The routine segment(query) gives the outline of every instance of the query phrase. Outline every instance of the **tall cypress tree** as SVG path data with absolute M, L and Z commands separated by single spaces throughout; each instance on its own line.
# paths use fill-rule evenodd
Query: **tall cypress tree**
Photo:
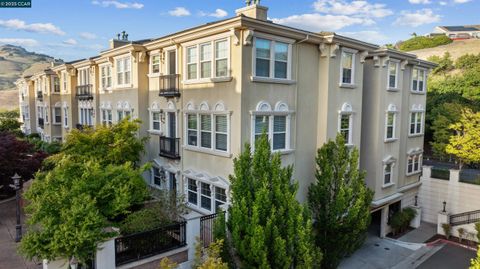
M 255 151 L 252 155 L 251 147 L 247 144 L 243 153 L 234 160 L 234 175 L 230 176 L 232 195 L 232 202 L 228 226 L 231 236 L 231 241 L 242 268 L 318 268 L 321 258 L 321 254 L 313 243 L 311 218 L 306 207 L 300 204 L 296 199 L 297 184 L 291 182 L 292 174 L 292 166 L 282 167 L 279 154 L 271 155 L 269 142 L 265 133 L 256 143 Z
M 370 222 L 370 206 L 373 196 L 373 192 L 367 188 L 364 181 L 366 172 L 359 170 L 359 151 L 355 148 L 351 149 L 346 146 L 344 138 L 339 134 L 335 141 L 330 141 L 322 146 L 317 152 L 316 162 L 317 166 L 316 177 L 316 182 L 310 186 L 308 196 L 309 205 L 315 221 L 314 227 L 316 243 L 320 248 L 324 255 L 322 262 L 323 268 L 336 268 L 342 258 L 356 250 L 363 242 L 366 236 L 366 232 Z

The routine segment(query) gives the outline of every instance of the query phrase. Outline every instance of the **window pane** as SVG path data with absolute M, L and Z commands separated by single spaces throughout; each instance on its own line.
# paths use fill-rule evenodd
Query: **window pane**
M 188 129 L 197 129 L 197 116 L 194 114 L 188 114 Z
M 187 63 L 194 63 L 198 60 L 196 60 L 197 58 L 197 54 L 196 56 L 197 51 L 196 47 L 189 47 L 191 48 L 187 48 Z
M 204 131 L 211 131 L 211 115 L 201 115 L 201 130 Z
M 187 76 L 188 74 L 188 79 L 196 79 L 197 77 L 197 65 L 195 64 L 189 64 L 188 67 L 187 74 L 188 72 Z
M 342 83 L 352 84 L 350 83 L 352 83 L 352 70 L 350 69 L 343 68 L 342 73 Z
M 211 194 L 210 185 L 205 183 L 201 183 L 201 207 L 208 210 L 211 210 Z
M 216 63 L 216 77 L 224 77 L 228 75 L 228 61 L 227 59 L 223 59 L 221 60 L 217 60 Z
M 211 62 L 202 62 L 201 65 L 201 78 L 207 78 L 211 77 Z
M 226 133 L 227 131 L 227 116 L 223 115 L 218 115 L 214 118 L 216 119 L 215 127 L 217 132 L 221 132 Z
M 268 116 L 256 116 L 255 119 L 255 134 L 262 134 L 264 131 L 268 133 L 269 123 L 269 121 Z
M 256 58 L 256 76 L 263 77 L 269 77 L 270 75 L 270 61 L 268 60 Z
M 275 116 L 274 119 L 274 132 L 285 132 L 286 130 L 286 116 Z
M 352 53 L 344 52 L 342 54 L 342 68 L 351 69 L 352 69 L 353 59 L 353 55 Z
M 255 44 L 256 42 L 256 57 L 259 58 L 270 59 L 270 53 L 271 41 L 263 39 L 257 38 Z
M 209 43 L 210 44 L 205 44 L 200 46 L 200 60 L 203 61 L 209 61 L 211 60 L 212 52 L 211 48 L 211 44 Z
M 188 202 L 193 204 L 197 205 L 197 190 L 196 181 L 192 179 L 189 178 L 188 181 Z
M 201 145 L 202 147 L 211 148 L 211 116 L 209 115 L 201 115 Z
M 287 77 L 287 67 L 288 63 L 287 62 L 283 62 L 275 61 L 275 78 L 281 78 L 286 79 Z
M 215 55 L 216 59 L 225 58 L 229 57 L 228 56 L 228 51 L 227 42 L 225 39 L 224 41 L 220 41 L 216 42 L 215 47 Z
M 288 61 L 288 44 L 277 42 L 275 44 L 275 60 L 278 61 L 284 61 L 284 62 Z
M 228 137 L 227 134 L 223 134 L 217 133 L 215 137 L 216 149 L 219 150 L 223 151 L 227 151 L 227 141 Z

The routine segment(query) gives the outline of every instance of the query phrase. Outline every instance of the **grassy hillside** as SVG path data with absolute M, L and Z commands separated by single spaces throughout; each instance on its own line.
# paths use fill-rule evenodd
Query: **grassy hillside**
M 33 73 L 45 69 L 54 58 L 46 55 L 30 52 L 19 46 L 7 45 L 0 46 L 0 91 L 15 89 L 14 82 L 24 74 L 24 72 Z
M 409 53 L 415 54 L 421 59 L 425 60 L 431 56 L 437 56 L 441 57 L 446 53 L 444 52 L 449 52 L 451 56 L 452 60 L 456 60 L 461 56 L 465 54 L 480 54 L 480 39 L 470 39 L 468 40 L 456 40 L 451 43 L 446 45 L 442 45 L 437 47 L 424 49 L 419 50 L 409 51 Z
M 398 45 L 398 48 L 403 51 L 410 51 L 428 48 L 431 48 L 452 43 L 452 40 L 447 37 L 448 36 L 443 35 L 439 35 L 439 36 L 430 37 L 420 36 L 416 36 L 402 42 Z

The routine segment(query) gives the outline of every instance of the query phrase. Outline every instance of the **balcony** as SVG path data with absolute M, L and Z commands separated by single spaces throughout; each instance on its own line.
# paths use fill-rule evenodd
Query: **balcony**
M 168 98 L 176 97 L 180 97 L 179 85 L 180 83 L 180 75 L 178 74 L 174 74 L 170 75 L 163 75 L 159 77 L 159 96 L 160 96 Z
M 76 97 L 80 100 L 89 100 L 93 99 L 92 86 L 92 85 L 90 84 L 86 85 L 76 86 Z
M 160 136 L 160 156 L 165 157 L 171 159 L 180 159 L 180 138 L 174 138 L 170 137 Z
M 44 119 L 42 118 L 38 118 L 38 127 L 42 128 L 43 130 L 44 126 Z
M 43 92 L 41 91 L 37 91 L 37 100 L 39 101 L 43 101 Z

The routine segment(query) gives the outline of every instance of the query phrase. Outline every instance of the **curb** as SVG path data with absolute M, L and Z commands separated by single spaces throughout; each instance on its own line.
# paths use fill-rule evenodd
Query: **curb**
M 430 246 L 434 246 L 442 243 L 444 244 L 448 244 L 453 245 L 464 248 L 469 250 L 476 251 L 477 251 L 477 248 L 468 246 L 466 246 L 462 244 L 455 242 L 450 241 L 445 239 L 437 239 L 436 241 L 430 242 L 425 245 Z

